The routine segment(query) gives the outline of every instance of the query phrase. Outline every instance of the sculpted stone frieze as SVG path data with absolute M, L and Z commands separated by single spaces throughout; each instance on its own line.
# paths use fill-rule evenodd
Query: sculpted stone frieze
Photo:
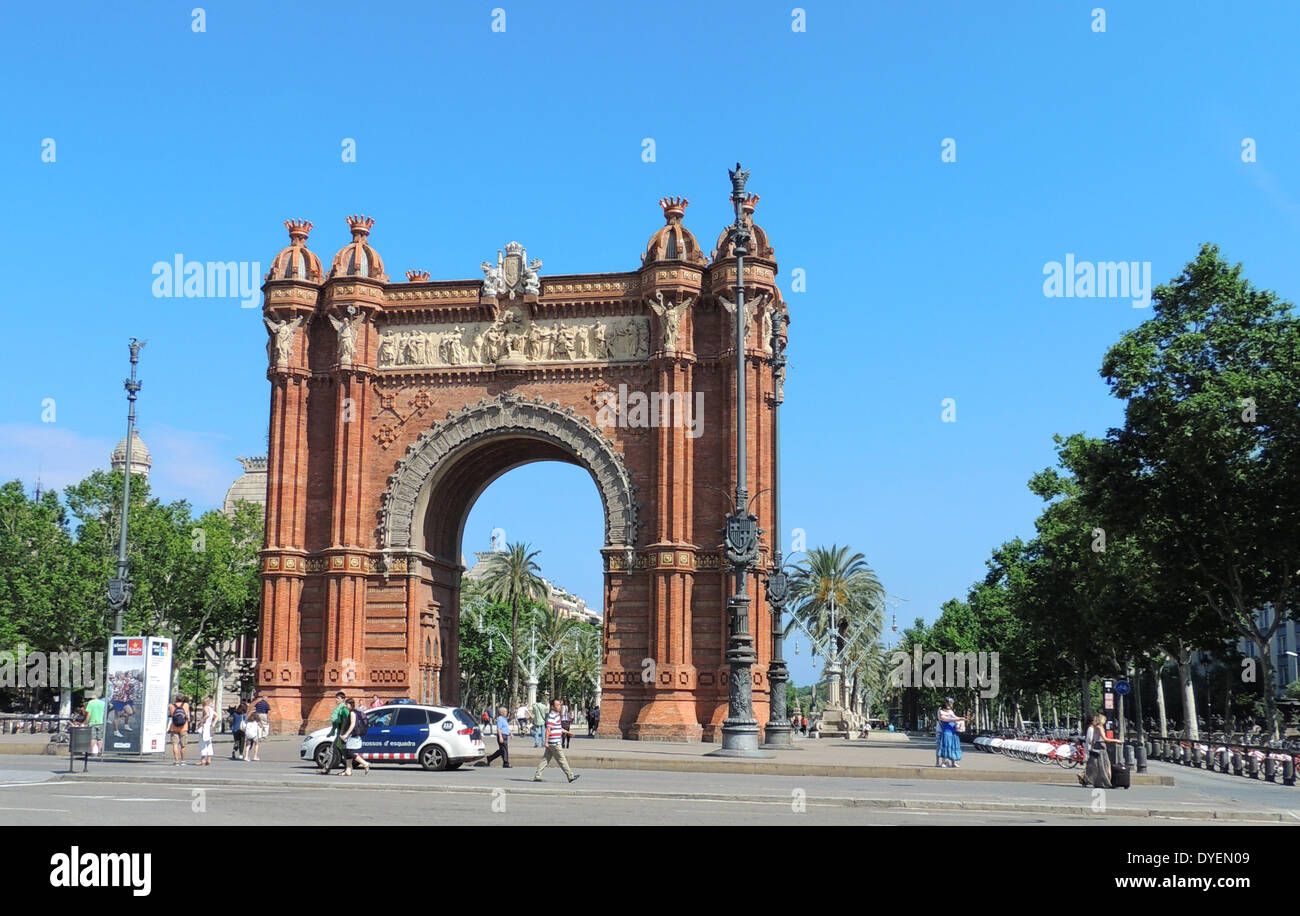
M 507 307 L 494 322 L 470 322 L 451 324 L 405 324 L 380 327 L 378 365 L 382 369 L 426 368 L 641 360 L 649 356 L 650 321 L 644 316 L 580 319 L 532 319 L 524 307 Z

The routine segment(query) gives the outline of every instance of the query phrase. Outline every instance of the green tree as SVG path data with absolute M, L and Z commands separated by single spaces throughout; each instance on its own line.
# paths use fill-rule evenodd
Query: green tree
M 1105 356 L 1101 372 L 1116 396 L 1126 401 L 1124 427 L 1109 436 L 1128 470 L 1128 494 L 1143 520 L 1142 539 L 1151 558 L 1240 634 L 1256 645 L 1264 670 L 1261 677 L 1266 715 L 1276 734 L 1274 673 L 1267 644 L 1284 621 L 1295 616 L 1297 573 L 1300 565 L 1300 324 L 1289 305 L 1270 292 L 1257 290 L 1243 277 L 1241 265 L 1228 265 L 1215 246 L 1206 244 L 1177 280 L 1153 291 L 1153 316 L 1123 337 Z
M 541 551 L 529 551 L 528 545 L 516 542 L 508 545 L 505 550 L 490 553 L 484 561 L 484 573 L 480 580 L 482 592 L 488 599 L 508 606 L 511 611 L 511 650 L 510 693 L 512 705 L 518 705 L 520 698 L 518 687 L 519 647 L 519 625 L 521 611 L 526 601 L 544 599 L 546 595 L 545 585 L 540 575 L 540 569 L 534 561 Z

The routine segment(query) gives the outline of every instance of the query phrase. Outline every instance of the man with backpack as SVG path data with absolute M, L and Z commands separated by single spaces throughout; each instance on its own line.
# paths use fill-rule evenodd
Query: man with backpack
M 188 726 L 190 715 L 190 709 L 183 696 L 178 695 L 168 709 L 169 724 L 168 731 L 172 745 L 174 766 L 185 766 L 185 748 L 188 735 Z

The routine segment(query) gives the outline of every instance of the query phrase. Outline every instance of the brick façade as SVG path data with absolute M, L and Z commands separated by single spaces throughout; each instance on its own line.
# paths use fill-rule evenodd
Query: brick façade
M 436 281 L 411 270 L 407 282 L 391 282 L 369 240 L 373 219 L 349 217 L 354 240 L 338 252 L 328 272 L 305 246 L 311 223 L 290 221 L 291 244 L 276 257 L 263 289 L 271 395 L 266 544 L 261 554 L 262 614 L 258 680 L 284 729 L 306 729 L 325 724 L 336 691 L 440 703 L 459 703 L 457 651 L 461 542 L 465 518 L 481 490 L 507 469 L 532 460 L 564 460 L 592 471 L 606 512 L 601 734 L 645 740 L 714 740 L 727 713 L 726 602 L 730 587 L 719 535 L 735 476 L 735 357 L 731 318 L 720 300 L 735 301 L 736 262 L 722 236 L 710 262 L 683 223 L 686 200 L 664 199 L 665 224 L 651 237 L 639 271 L 537 277 L 531 292 L 517 271 L 511 290 L 488 290 L 494 280 Z M 474 328 L 510 327 L 509 348 L 527 331 L 629 322 L 645 325 L 640 350 L 606 358 L 523 358 L 527 342 L 499 357 L 394 364 L 392 341 L 424 329 L 467 341 Z M 773 380 L 760 307 L 749 324 L 747 351 L 748 486 L 764 537 L 760 569 L 770 558 Z M 702 408 L 698 436 L 686 425 L 601 426 L 600 409 L 622 386 L 629 392 L 675 393 Z M 747 303 L 768 297 L 778 334 L 789 319 L 774 278 L 778 269 L 765 233 L 752 222 L 753 196 L 744 209 L 755 237 L 744 265 Z M 767 722 L 771 621 L 758 577 L 750 576 L 751 628 L 759 660 L 753 670 L 755 719 Z M 657 305 L 688 301 L 670 345 Z

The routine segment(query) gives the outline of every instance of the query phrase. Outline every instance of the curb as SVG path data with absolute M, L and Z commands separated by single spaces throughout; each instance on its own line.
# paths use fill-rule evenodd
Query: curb
M 993 771 L 915 766 L 854 766 L 784 762 L 761 762 L 693 757 L 638 757 L 582 754 L 568 756 L 573 765 L 593 769 L 653 771 L 781 776 L 960 781 L 1027 783 L 1074 786 L 1077 782 L 1075 771 L 1037 767 L 1020 771 Z M 1174 787 L 1177 783 L 1172 775 L 1135 774 L 1131 777 L 1133 785 Z M 521 763 L 534 764 L 541 759 L 540 755 L 518 754 L 512 755 Z M 66 747 L 56 756 L 67 759 Z M 43 746 L 31 753 L 44 755 Z M 17 752 L 9 749 L 0 749 L 0 754 Z
M 1088 805 L 1028 803 L 1022 804 L 993 801 L 808 796 L 800 800 L 806 805 L 824 807 L 1013 813 L 1034 813 L 1081 816 L 1170 818 L 1206 821 L 1262 821 L 1276 823 L 1290 823 L 1298 817 L 1288 812 L 1196 809 L 1192 810 L 1112 806 L 1097 812 Z M 66 774 L 56 777 L 61 782 L 150 784 L 188 788 L 207 787 L 254 788 L 311 788 L 310 780 L 280 780 L 258 781 L 227 778 L 209 779 L 178 779 L 165 776 L 123 776 Z M 715 801 L 736 802 L 735 794 L 617 790 L 571 790 L 566 787 L 527 786 L 507 789 L 510 794 L 572 798 L 576 791 L 584 798 Z M 455 793 L 491 796 L 499 787 L 392 784 L 359 781 L 350 783 L 321 783 L 342 791 L 363 791 L 371 788 L 410 793 Z M 743 801 L 754 804 L 789 805 L 793 799 L 779 795 L 756 795 Z

